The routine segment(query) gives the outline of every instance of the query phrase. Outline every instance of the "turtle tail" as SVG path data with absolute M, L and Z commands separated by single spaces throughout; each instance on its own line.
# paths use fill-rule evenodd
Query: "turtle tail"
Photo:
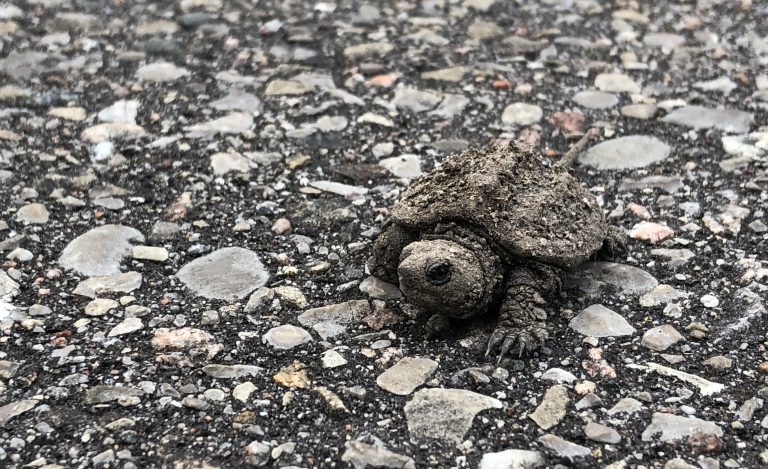
M 585 134 L 576 144 L 572 146 L 569 150 L 554 166 L 561 167 L 570 167 L 573 163 L 578 155 L 583 151 L 593 134 L 593 129 L 589 129 Z

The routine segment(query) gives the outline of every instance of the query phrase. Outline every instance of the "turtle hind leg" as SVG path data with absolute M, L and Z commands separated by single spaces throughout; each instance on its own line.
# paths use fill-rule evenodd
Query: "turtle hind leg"
M 600 250 L 593 257 L 598 260 L 608 260 L 612 261 L 618 258 L 625 257 L 627 253 L 627 241 L 626 235 L 622 229 L 614 226 L 609 226 L 608 229 L 607 235 Z
M 371 256 L 368 261 L 368 266 L 372 275 L 390 283 L 398 284 L 398 276 L 397 272 L 400 259 L 400 255 L 404 247 L 417 239 L 416 233 L 413 232 L 393 223 L 388 223 L 384 225 L 383 230 L 374 243 Z

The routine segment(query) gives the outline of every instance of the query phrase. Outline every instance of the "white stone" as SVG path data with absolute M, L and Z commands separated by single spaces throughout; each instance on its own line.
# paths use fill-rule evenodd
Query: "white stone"
M 230 152 L 228 153 L 220 152 L 212 155 L 210 161 L 211 166 L 215 175 L 223 175 L 232 172 L 236 172 L 247 173 L 250 169 L 250 165 L 248 159 L 244 156 L 238 153 Z
M 747 133 L 754 120 L 754 115 L 743 111 L 732 109 L 720 109 L 708 108 L 701 106 L 685 106 L 671 112 L 661 119 L 662 121 L 674 124 L 686 126 L 695 129 L 704 129 L 715 128 L 730 133 Z
M 421 165 L 421 160 L 419 156 L 414 154 L 406 154 L 398 156 L 383 159 L 379 161 L 379 164 L 391 173 L 397 177 L 405 179 L 410 179 L 418 177 L 422 174 Z
M 541 120 L 543 113 L 542 109 L 538 106 L 525 103 L 515 103 L 506 107 L 503 112 L 501 118 L 503 123 L 510 125 L 527 126 L 535 123 Z
M 719 426 L 712 422 L 693 417 L 687 417 L 664 413 L 657 412 L 653 414 L 652 421 L 646 428 L 641 436 L 642 441 L 650 441 L 658 435 L 661 442 L 672 442 L 676 440 L 682 440 L 698 432 L 702 432 L 706 434 L 713 434 L 719 437 L 723 436 L 723 431 Z
M 592 147 L 578 158 L 581 163 L 598 169 L 609 170 L 642 168 L 661 161 L 667 158 L 671 151 L 671 147 L 656 137 L 643 135 L 636 135 L 617 138 L 600 143 Z
M 268 344 L 277 349 L 285 350 L 289 350 L 308 342 L 313 341 L 311 336 L 305 329 L 291 325 L 286 324 L 270 329 L 263 337 L 261 342 Z
M 174 81 L 186 76 L 191 75 L 189 71 L 183 67 L 179 67 L 174 64 L 166 62 L 155 62 L 139 68 L 136 73 L 137 78 L 143 81 L 158 82 L 163 82 Z
M 21 207 L 16 213 L 16 219 L 26 224 L 46 224 L 49 219 L 49 212 L 43 204 L 39 203 L 33 203 Z
M 397 395 L 409 395 L 418 387 L 422 385 L 438 368 L 438 363 L 430 359 L 420 358 L 405 357 L 396 364 L 379 375 L 376 380 L 377 385 L 383 389 Z
M 140 318 L 126 318 L 121 322 L 110 330 L 108 336 L 111 337 L 119 336 L 135 332 L 143 328 L 144 326 Z
M 533 451 L 516 449 L 511 449 L 493 453 L 487 453 L 483 455 L 479 464 L 478 469 L 532 469 L 545 466 L 545 460 L 541 453 L 537 451 Z
M 632 93 L 640 93 L 641 90 L 639 85 L 626 75 L 618 73 L 600 73 L 595 80 L 595 87 L 604 92 L 619 93 L 623 92 Z
M 72 293 L 93 298 L 103 294 L 118 293 L 129 293 L 137 289 L 142 285 L 143 276 L 137 272 L 128 272 L 113 275 L 92 277 L 80 282 Z
M 258 389 L 252 382 L 248 381 L 238 385 L 233 389 L 232 394 L 233 398 L 243 403 L 247 403 L 251 395 L 254 391 Z
M 631 335 L 637 330 L 628 323 L 624 317 L 602 305 L 596 304 L 588 307 L 583 310 L 569 322 L 569 327 L 582 335 L 594 337 L 613 337 Z
M 641 344 L 650 349 L 658 352 L 663 351 L 682 340 L 685 338 L 671 325 L 667 324 L 666 325 L 655 327 L 645 332 L 642 339 Z
M 144 241 L 144 237 L 141 232 L 131 227 L 120 225 L 104 225 L 93 229 L 79 236 L 70 242 L 62 252 L 58 262 L 63 268 L 73 270 L 83 275 L 92 276 L 105 276 L 119 273 L 122 259 L 130 254 L 132 249 L 131 241 Z
M 238 112 L 233 112 L 228 115 L 205 122 L 184 127 L 184 129 L 187 133 L 187 137 L 192 138 L 205 138 L 214 136 L 218 134 L 241 134 L 250 130 L 253 125 L 253 117 L 250 113 Z
M 617 97 L 613 94 L 600 91 L 582 91 L 573 96 L 573 101 L 581 106 L 592 109 L 603 109 L 615 106 L 619 101 Z
M 87 304 L 84 311 L 86 315 L 91 316 L 101 316 L 107 314 L 111 310 L 115 309 L 120 305 L 116 300 L 104 298 L 98 298 L 93 300 Z
M 502 403 L 494 398 L 466 390 L 458 389 L 430 388 L 417 391 L 409 402 L 404 406 L 404 411 L 411 437 L 416 441 L 437 440 L 449 445 L 456 445 L 462 442 L 467 432 L 471 427 L 475 416 L 480 412 L 487 409 L 502 409 Z
M 158 262 L 163 262 L 167 260 L 169 256 L 167 249 L 163 247 L 147 246 L 139 245 L 141 246 L 134 246 L 132 250 L 132 257 L 135 259 L 148 260 Z
M 338 352 L 334 350 L 328 350 L 323 353 L 322 358 L 323 368 L 334 368 L 342 366 L 348 363 L 346 359 Z
M 111 105 L 103 109 L 99 112 L 98 117 L 101 122 L 136 124 L 135 120 L 138 112 L 139 104 L 139 100 L 120 100 L 115 102 Z
M 255 252 L 239 247 L 220 248 L 212 253 L 194 260 L 182 267 L 177 276 L 187 287 L 199 295 L 210 299 L 221 299 L 231 301 L 244 298 L 254 290 L 265 285 L 270 275 L 265 269 L 259 257 Z

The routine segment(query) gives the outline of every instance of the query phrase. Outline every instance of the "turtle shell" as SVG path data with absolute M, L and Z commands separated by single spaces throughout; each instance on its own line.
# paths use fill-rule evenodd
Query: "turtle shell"
M 453 222 L 478 227 L 502 248 L 514 256 L 533 260 L 568 269 L 572 268 L 586 260 L 602 246 L 608 230 L 602 211 L 593 195 L 580 185 L 566 168 L 545 165 L 539 155 L 530 147 L 515 143 L 504 146 L 495 146 L 484 149 L 470 149 L 445 159 L 440 167 L 420 177 L 409 186 L 391 212 L 392 221 L 407 227 L 423 230 L 440 223 Z

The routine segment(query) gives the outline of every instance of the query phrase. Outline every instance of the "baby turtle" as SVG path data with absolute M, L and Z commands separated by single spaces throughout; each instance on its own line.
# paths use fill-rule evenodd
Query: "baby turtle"
M 539 348 L 547 338 L 547 302 L 555 299 L 562 285 L 565 272 L 594 257 L 612 257 L 625 252 L 625 237 L 619 229 L 609 226 L 597 201 L 568 171 L 569 162 L 586 144 L 588 134 L 557 164 L 548 166 L 532 148 L 517 143 L 480 149 L 470 149 L 445 159 L 440 167 L 414 181 L 393 208 L 374 245 L 369 267 L 373 275 L 398 285 L 408 301 L 432 314 L 427 324 L 429 335 L 447 333 L 450 318 L 466 318 L 498 309 L 498 323 L 488 343 L 487 354 L 497 353 L 500 361 L 509 351 L 521 354 Z

